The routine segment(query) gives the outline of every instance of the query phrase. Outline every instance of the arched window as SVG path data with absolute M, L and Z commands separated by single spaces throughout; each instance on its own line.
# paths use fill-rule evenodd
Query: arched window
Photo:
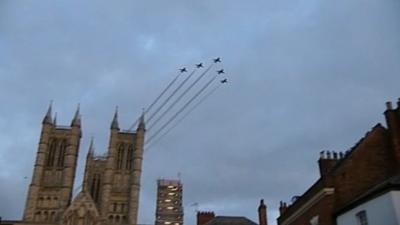
M 45 211 L 44 214 L 44 218 L 43 219 L 44 221 L 48 221 L 49 219 L 49 215 L 47 211 Z
M 90 193 L 93 199 L 94 197 L 95 199 L 96 187 L 97 178 L 96 173 L 93 177 L 91 184 Z
M 133 150 L 133 145 L 129 145 L 128 152 L 126 160 L 126 168 L 127 170 L 131 170 L 133 162 L 133 154 L 134 148 Z
M 117 153 L 117 169 L 119 170 L 123 168 L 123 160 L 125 153 L 125 145 L 122 143 L 121 143 L 118 148 Z
M 92 225 L 93 224 L 92 219 L 89 213 L 88 212 L 85 216 L 85 218 L 84 225 Z
M 112 223 L 114 222 L 114 217 L 115 216 L 111 215 L 109 217 L 109 222 Z
M 120 216 L 118 214 L 116 217 L 116 223 L 120 223 Z
M 54 221 L 55 219 L 55 213 L 53 210 L 50 215 L 50 221 Z
M 100 174 L 97 174 L 97 178 L 96 187 L 95 197 L 94 197 L 96 202 L 100 201 L 99 200 L 100 191 L 101 185 L 101 178 Z
M 34 221 L 41 221 L 41 216 L 42 216 L 40 211 L 39 211 L 35 213 Z
M 67 146 L 67 142 L 64 138 L 64 140 L 60 142 L 59 146 L 58 153 L 57 167 L 62 167 L 64 166 L 64 162 L 65 154 Z
M 50 142 L 46 165 L 50 167 L 52 167 L 54 164 L 54 160 L 57 147 L 57 139 L 52 139 Z
M 101 181 L 100 177 L 101 178 L 100 174 L 94 174 L 92 181 L 90 185 L 91 185 L 90 189 L 90 193 L 92 197 L 95 202 L 98 202 L 99 198 L 100 190 Z
M 42 197 L 40 197 L 38 201 L 38 206 L 41 207 L 43 206 L 44 198 Z

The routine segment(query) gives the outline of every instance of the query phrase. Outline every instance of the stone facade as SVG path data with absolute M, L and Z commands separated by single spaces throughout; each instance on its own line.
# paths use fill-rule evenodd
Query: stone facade
M 70 126 L 60 126 L 52 119 L 50 106 L 42 124 L 42 129 L 31 183 L 29 189 L 23 219 L 19 224 L 78 225 L 137 225 L 139 198 L 145 128 L 143 114 L 136 131 L 121 131 L 118 122 L 118 113 L 116 110 L 111 126 L 108 152 L 101 156 L 96 156 L 94 152 L 93 139 L 86 158 L 85 173 L 81 192 L 72 200 L 72 195 L 81 135 L 81 118 L 78 107 Z

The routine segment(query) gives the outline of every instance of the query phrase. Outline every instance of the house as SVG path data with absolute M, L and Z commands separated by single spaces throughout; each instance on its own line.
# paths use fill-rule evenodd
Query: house
M 392 214 L 400 215 L 399 207 L 400 201 L 395 190 L 397 178 L 400 174 L 400 98 L 394 110 L 391 102 L 386 103 L 387 108 L 384 113 L 386 121 L 386 127 L 378 123 L 353 147 L 349 151 L 342 152 L 324 151 L 320 153 L 319 165 L 320 177 L 303 195 L 294 197 L 291 204 L 282 201 L 279 208 L 280 214 L 278 221 L 278 225 L 303 225 L 307 224 L 316 225 L 320 224 L 325 225 L 352 225 L 381 224 L 389 225 L 385 212 L 381 211 L 376 211 L 369 216 L 368 207 L 378 207 L 384 201 L 393 203 Z M 380 220 L 375 223 L 368 223 L 368 218 Z
M 215 216 L 214 212 L 198 212 L 197 215 L 197 225 L 258 225 L 258 224 L 245 217 L 241 216 Z M 258 209 L 259 221 L 259 225 L 267 225 L 267 218 L 266 205 L 264 204 L 264 200 L 261 200 Z

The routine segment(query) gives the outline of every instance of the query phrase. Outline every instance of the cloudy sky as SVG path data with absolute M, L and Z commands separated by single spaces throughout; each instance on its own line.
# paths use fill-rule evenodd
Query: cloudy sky
M 252 1 L 226 0 L 154 0 L 142 1 L 122 0 L 118 1 L 40 0 L 0 0 L 0 216 L 7 219 L 21 219 L 27 190 L 31 176 L 43 116 L 50 100 L 54 100 L 54 106 L 59 124 L 69 124 L 78 103 L 81 104 L 83 131 L 76 185 L 80 185 L 90 136 L 95 136 L 96 153 L 106 153 L 110 123 L 115 107 L 119 106 L 121 128 L 128 129 L 144 107 L 148 106 L 176 74 L 179 67 L 186 66 L 192 71 L 195 63 L 202 62 L 209 66 L 212 57 L 221 56 L 223 63 L 212 69 L 205 81 L 222 66 L 230 83 L 219 88 L 181 123 L 146 152 L 144 158 L 139 223 L 154 224 L 156 181 L 159 177 L 175 178 L 180 172 L 184 187 L 185 224 L 195 224 L 195 208 L 190 205 L 197 202 L 200 210 L 212 210 L 218 215 L 241 215 L 257 221 L 256 209 L 260 198 L 265 198 L 269 208 L 269 224 L 275 224 L 278 202 L 302 193 L 318 178 L 317 159 L 320 150 L 348 150 L 377 122 L 383 122 L 384 103 L 389 100 L 395 101 L 400 95 L 400 0 L 256 0 Z

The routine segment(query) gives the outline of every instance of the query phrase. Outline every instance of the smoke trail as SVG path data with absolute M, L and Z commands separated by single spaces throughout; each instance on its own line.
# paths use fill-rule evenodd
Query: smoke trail
M 167 126 L 183 111 L 188 107 L 191 102 L 192 102 L 216 79 L 218 75 L 216 75 L 211 79 L 195 94 L 189 101 L 184 104 L 184 106 L 179 109 L 166 123 L 157 130 L 153 136 L 151 136 L 145 144 L 149 143 L 152 139 L 153 139 Z
M 170 95 L 156 110 L 157 111 L 153 112 L 146 122 L 150 122 L 152 119 L 169 101 L 183 86 L 195 73 L 197 70 L 197 68 L 195 68 L 189 75 L 189 76 L 184 79 L 179 85 Z
M 184 91 L 162 114 L 157 118 L 155 122 L 149 126 L 148 130 L 152 130 L 150 129 L 155 126 L 172 108 L 190 91 L 208 72 L 213 66 L 215 64 L 211 64 L 194 82 L 187 88 Z M 150 119 L 149 120 L 150 122 Z
M 160 99 L 167 91 L 176 81 L 180 76 L 182 73 L 181 71 L 167 86 L 159 95 L 145 111 L 144 113 L 147 114 L 152 108 Z M 138 124 L 140 117 L 135 121 L 135 123 L 127 130 L 131 130 Z
M 153 142 L 147 143 L 149 144 L 145 151 L 147 150 L 147 151 L 153 146 L 156 144 L 165 136 L 176 127 L 200 105 L 210 96 L 221 86 L 220 82 L 219 85 L 216 86 L 206 94 L 191 108 L 178 120 L 165 132 Z

